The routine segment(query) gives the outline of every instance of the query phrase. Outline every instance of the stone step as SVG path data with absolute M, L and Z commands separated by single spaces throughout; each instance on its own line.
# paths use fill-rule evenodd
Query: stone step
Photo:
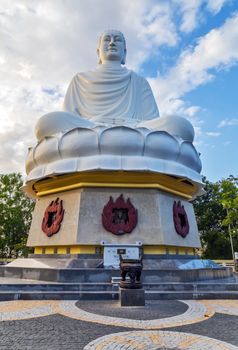
M 190 292 L 211 291 L 209 292 L 216 291 L 238 291 L 238 284 L 236 283 L 158 283 L 148 284 L 144 283 L 143 286 L 145 290 L 153 291 L 170 292 L 174 292 L 172 291 L 179 292 L 190 291 Z
M 73 291 L 77 292 L 84 291 L 110 291 L 114 288 L 116 288 L 110 283 L 49 283 L 51 284 L 46 283 L 40 284 L 42 283 L 31 283 L 17 284 L 10 283 L 12 284 L 1 284 L 0 287 L 0 291 L 25 291 L 29 292 L 42 291 L 49 291 L 53 292 L 68 291 L 66 292 Z
M 202 291 L 238 291 L 238 283 L 229 283 L 225 282 L 221 283 L 195 283 L 197 282 L 191 283 L 181 283 L 176 282 L 172 283 L 143 283 L 143 287 L 145 290 L 152 291 L 166 291 L 164 292 L 175 291 L 177 292 L 182 291 L 189 291 L 193 292 Z M 114 283 L 113 281 L 114 286 L 119 286 L 119 281 L 113 279 Z
M 189 300 L 196 299 L 194 300 L 201 299 L 199 300 L 212 299 L 238 299 L 238 292 L 236 291 L 203 291 L 195 292 L 185 291 L 181 292 L 175 291 L 171 292 L 159 291 L 146 291 L 145 296 L 146 300 Z
M 80 291 L 82 292 L 74 291 L 17 291 L 0 291 L 0 301 L 21 300 L 113 300 L 119 298 L 119 292 L 117 291 L 114 292 L 110 291 Z
M 82 292 L 86 291 L 99 292 L 104 292 L 106 291 L 111 292 L 119 290 L 119 280 L 113 283 L 47 283 L 23 283 L 16 283 L 0 284 L 0 292 L 8 291 L 17 292 L 53 292 Z M 238 292 L 238 283 L 144 283 L 143 287 L 146 291 L 157 292 L 189 292 L 193 293 L 204 292 L 230 292 L 234 291 Z
M 8 291 L 0 291 L 0 301 L 21 300 L 118 300 L 119 296 L 119 291 L 80 291 L 82 292 L 74 291 Z M 236 291 L 228 292 L 230 291 L 205 291 L 195 292 L 185 291 L 181 292 L 175 291 L 171 292 L 159 291 L 146 291 L 145 296 L 146 300 L 171 300 L 214 299 L 238 299 L 238 292 Z
M 120 271 L 117 269 L 91 268 L 73 268 L 67 269 L 45 268 L 32 268 L 7 266 L 0 266 L 0 277 L 13 278 L 28 279 L 64 283 L 93 283 L 97 282 L 106 283 L 110 283 L 113 278 L 120 278 Z M 214 279 L 218 281 L 221 279 L 232 278 L 232 269 L 221 267 L 212 269 L 210 268 L 181 270 L 177 269 L 148 269 L 144 268 L 142 272 L 142 279 L 143 283 L 164 283 L 169 282 L 192 283 L 195 281 L 202 281 Z

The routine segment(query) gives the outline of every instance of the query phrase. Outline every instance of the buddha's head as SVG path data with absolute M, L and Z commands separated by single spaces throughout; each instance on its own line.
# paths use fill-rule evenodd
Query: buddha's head
M 100 35 L 97 51 L 97 54 L 99 58 L 99 64 L 104 64 L 110 61 L 118 62 L 121 64 L 125 64 L 126 52 L 126 44 L 124 36 L 120 31 L 116 30 L 107 30 Z

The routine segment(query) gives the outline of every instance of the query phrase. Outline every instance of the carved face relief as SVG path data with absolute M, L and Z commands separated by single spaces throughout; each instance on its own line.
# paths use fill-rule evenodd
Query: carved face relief
M 101 35 L 100 40 L 99 48 L 98 48 L 97 52 L 100 59 L 100 63 L 104 64 L 105 63 L 109 61 L 117 61 L 124 65 L 125 61 L 125 57 L 126 53 L 125 43 L 124 39 L 122 35 L 119 31 L 107 31 Z

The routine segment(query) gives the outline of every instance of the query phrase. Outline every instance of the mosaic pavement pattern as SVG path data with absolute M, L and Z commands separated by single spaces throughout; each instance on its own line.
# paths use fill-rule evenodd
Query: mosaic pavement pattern
M 188 310 L 182 314 L 175 316 L 166 318 L 149 320 L 142 320 L 140 319 L 136 320 L 127 318 L 123 318 L 113 317 L 91 313 L 88 312 L 79 308 L 75 305 L 75 301 L 60 302 L 61 313 L 66 316 L 90 322 L 116 326 L 120 326 L 129 328 L 146 329 L 158 329 L 194 323 L 202 321 L 208 317 L 213 316 L 213 310 L 209 307 L 195 301 L 182 301 L 188 305 Z
M 238 349 L 238 301 L 234 300 L 209 300 L 163 301 L 151 302 L 146 309 L 137 307 L 136 311 L 125 307 L 122 312 L 115 302 L 93 302 L 97 307 L 93 307 L 92 302 L 65 301 L 25 301 L 18 301 L 0 302 L 0 324 L 0 349 L 9 350 L 16 349 L 23 350 L 33 348 L 27 341 L 32 331 L 26 335 L 26 345 L 8 345 L 13 343 L 11 328 L 13 333 L 29 327 L 29 322 L 34 323 L 33 333 L 38 318 L 42 333 L 47 332 L 47 319 L 56 320 L 56 324 L 51 326 L 53 339 L 57 334 L 57 322 L 70 324 L 69 329 L 73 333 L 69 338 L 76 333 L 78 337 L 75 341 L 74 345 L 70 346 L 70 341 L 66 342 L 62 349 L 95 350 L 132 350 L 136 349 L 147 350 L 185 349 L 194 350 L 212 350 L 225 349 L 229 350 Z M 53 341 L 47 346 L 48 350 L 57 349 L 60 344 L 53 345 Z M 162 311 L 164 306 L 164 311 L 168 308 L 172 310 L 169 317 Z M 34 349 L 44 349 L 46 345 L 37 345 Z M 111 315 L 106 315 L 106 305 L 111 311 Z M 37 338 L 37 331 L 34 335 L 34 343 Z M 48 332 L 46 339 L 50 339 L 51 334 Z M 157 319 L 155 310 L 156 306 L 158 310 Z M 236 328 L 237 337 L 233 337 Z M 84 337 L 80 335 L 80 328 L 83 333 Z M 222 335 L 223 326 L 226 332 Z M 21 333 L 20 340 L 25 336 Z M 87 328 L 90 335 L 87 338 Z M 217 335 L 215 332 L 217 326 Z M 6 341 L 9 336 L 9 342 Z
M 174 349 L 183 349 L 196 350 L 201 349 L 226 350 L 237 350 L 237 347 L 224 342 L 218 341 L 207 337 L 184 333 L 180 332 L 158 331 L 147 331 L 139 332 L 133 331 L 131 332 L 124 332 L 105 336 L 94 341 L 87 345 L 83 350 L 111 350 L 115 349 L 119 350 L 132 350 L 136 349 L 147 350 Z

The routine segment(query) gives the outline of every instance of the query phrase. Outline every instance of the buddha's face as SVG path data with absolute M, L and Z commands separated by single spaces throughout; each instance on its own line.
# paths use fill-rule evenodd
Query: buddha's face
M 97 50 L 97 53 L 99 57 L 100 63 L 104 64 L 105 63 L 111 61 L 120 62 L 118 63 L 124 64 L 125 62 L 126 50 L 125 44 L 125 40 L 123 36 L 119 31 L 111 30 L 103 33 L 100 38 L 99 46 Z

